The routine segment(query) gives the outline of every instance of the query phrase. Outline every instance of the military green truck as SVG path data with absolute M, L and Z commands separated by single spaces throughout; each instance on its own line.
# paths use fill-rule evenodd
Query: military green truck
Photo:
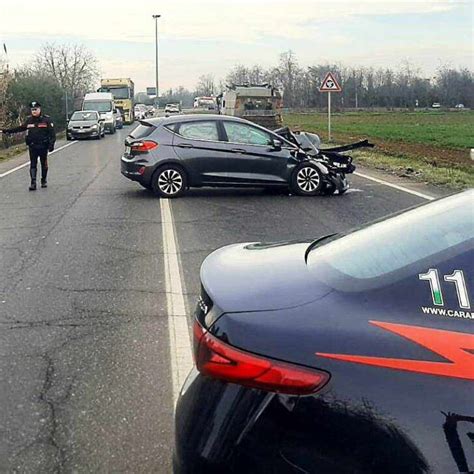
M 241 117 L 270 129 L 275 129 L 281 126 L 282 122 L 281 110 L 283 103 L 281 93 L 274 87 L 269 84 L 261 84 L 257 85 L 253 84 L 232 84 L 221 94 L 217 98 L 218 102 L 219 114 Z

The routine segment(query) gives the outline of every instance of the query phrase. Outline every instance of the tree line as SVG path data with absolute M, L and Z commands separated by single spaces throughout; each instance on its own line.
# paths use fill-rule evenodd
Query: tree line
M 40 102 L 59 129 L 65 127 L 67 113 L 80 107 L 80 102 L 85 93 L 93 90 L 99 76 L 95 55 L 82 45 L 77 45 L 46 43 L 37 52 L 30 62 L 18 68 L 12 74 L 8 70 L 5 61 L 0 62 L 0 92 L 0 125 L 7 125 L 17 124 L 28 113 L 27 104 L 33 100 Z
M 201 75 L 193 91 L 181 86 L 164 92 L 159 100 L 160 107 L 170 102 L 181 102 L 184 107 L 192 107 L 194 97 L 217 95 L 225 90 L 227 85 L 248 83 L 255 84 L 269 83 L 283 91 L 284 106 L 290 108 L 326 108 L 327 95 L 319 92 L 321 82 L 328 71 L 333 72 L 343 88 L 343 93 L 333 94 L 333 103 L 335 108 L 365 108 L 376 107 L 401 108 L 430 107 L 435 101 L 448 108 L 462 103 L 465 107 L 474 107 L 474 76 L 470 69 L 441 66 L 433 76 L 427 78 L 420 69 L 405 61 L 397 68 L 375 68 L 332 64 L 301 66 L 292 50 L 280 54 L 278 63 L 272 67 L 235 65 L 224 79 L 216 80 L 212 74 Z M 38 100 L 60 128 L 65 126 L 67 113 L 79 108 L 83 95 L 95 89 L 99 78 L 98 64 L 94 54 L 82 45 L 46 43 L 38 51 L 29 63 L 10 73 L 0 59 L 0 125 L 11 125 L 17 123 L 27 112 L 27 104 L 32 100 Z M 143 93 L 135 97 L 140 102 L 153 102 L 152 98 Z
M 304 67 L 299 65 L 296 55 L 291 50 L 281 54 L 277 65 L 266 69 L 259 65 L 248 66 L 236 65 L 227 75 L 224 80 L 216 81 L 212 75 L 204 75 L 200 77 L 194 95 L 215 95 L 225 90 L 226 85 L 247 83 L 254 84 L 269 83 L 283 91 L 284 106 L 291 108 L 324 108 L 327 104 L 327 95 L 319 92 L 319 88 L 327 72 L 332 72 L 342 87 L 342 93 L 333 94 L 332 102 L 336 108 L 369 108 L 373 107 L 402 108 L 429 107 L 436 101 L 444 107 L 453 107 L 460 103 L 467 107 L 474 107 L 474 76 L 472 71 L 467 68 L 454 68 L 447 65 L 440 66 L 433 76 L 427 76 L 419 69 L 406 60 L 396 68 L 378 68 L 355 66 L 346 66 L 339 64 L 318 64 Z M 194 94 L 182 89 L 168 92 L 169 98 L 182 98 L 187 101 L 189 96 Z

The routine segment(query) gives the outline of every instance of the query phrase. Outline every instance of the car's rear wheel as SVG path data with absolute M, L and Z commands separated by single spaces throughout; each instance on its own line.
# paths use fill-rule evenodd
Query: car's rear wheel
M 322 175 L 319 169 L 313 165 L 306 163 L 297 167 L 293 173 L 291 180 L 291 189 L 293 193 L 303 196 L 314 196 L 319 194 L 323 184 L 322 179 Z
M 184 194 L 187 186 L 187 179 L 185 171 L 180 166 L 169 164 L 171 165 L 165 165 L 161 167 L 154 173 L 152 181 L 152 188 L 155 194 L 164 198 L 175 198 Z

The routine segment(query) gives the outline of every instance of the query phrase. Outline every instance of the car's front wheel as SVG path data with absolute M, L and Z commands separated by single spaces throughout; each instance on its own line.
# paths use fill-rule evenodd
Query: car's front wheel
M 179 166 L 170 164 L 171 165 L 165 165 L 161 167 L 154 173 L 152 181 L 152 188 L 155 194 L 164 198 L 175 198 L 184 194 L 187 186 L 187 179 L 185 171 Z
M 319 194 L 323 185 L 321 171 L 316 166 L 306 163 L 297 167 L 293 173 L 291 180 L 291 189 L 293 193 L 303 196 L 314 196 Z

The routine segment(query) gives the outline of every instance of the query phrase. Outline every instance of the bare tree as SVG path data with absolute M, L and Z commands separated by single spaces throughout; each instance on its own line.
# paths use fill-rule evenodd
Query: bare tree
M 296 86 L 297 79 L 301 72 L 295 54 L 290 50 L 281 54 L 279 64 L 276 71 L 281 86 L 283 90 L 285 104 L 290 107 L 296 105 L 297 101 L 296 92 L 297 87 Z
M 228 85 L 237 84 L 244 84 L 250 82 L 250 76 L 249 69 L 246 67 L 241 65 L 237 65 L 226 75 L 226 82 Z
M 66 91 L 74 98 L 80 97 L 86 92 L 95 88 L 98 78 L 98 74 L 97 61 L 94 55 L 84 45 L 76 45 L 48 43 L 41 47 L 34 59 L 33 69 L 47 74 L 55 78 L 61 87 Z
M 214 94 L 216 88 L 215 85 L 214 75 L 210 74 L 200 76 L 198 82 L 196 90 L 196 94 L 203 96 L 210 96 Z

